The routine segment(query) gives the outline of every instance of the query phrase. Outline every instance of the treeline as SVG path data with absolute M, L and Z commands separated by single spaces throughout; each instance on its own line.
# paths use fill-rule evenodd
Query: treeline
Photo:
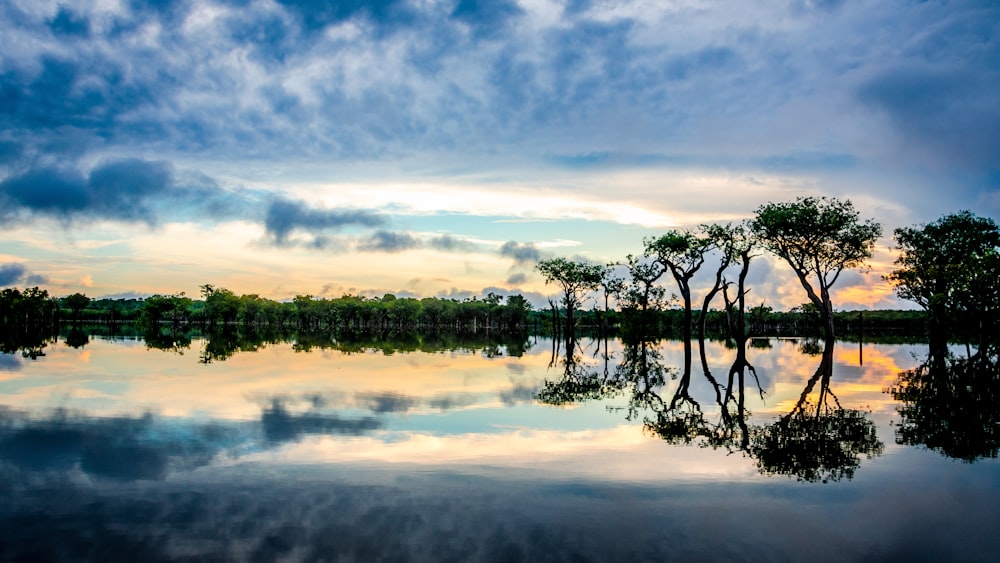
M 925 321 L 919 330 L 941 344 L 957 337 L 985 346 L 1000 333 L 1000 229 L 992 219 L 978 217 L 968 211 L 945 215 L 933 223 L 894 230 L 898 266 L 885 277 L 900 298 L 916 302 L 925 314 L 905 313 L 858 315 L 834 311 L 833 287 L 847 269 L 864 268 L 882 231 L 880 223 L 862 218 L 848 199 L 802 197 L 793 202 L 763 204 L 753 218 L 737 224 L 705 224 L 695 229 L 671 230 L 662 235 L 644 238 L 642 255 L 629 255 L 622 261 L 601 265 L 582 260 L 558 257 L 539 261 L 536 268 L 546 281 L 561 288 L 561 299 L 549 299 L 550 324 L 571 338 L 580 325 L 595 321 L 603 330 L 617 324 L 630 339 L 654 338 L 679 329 L 681 340 L 704 339 L 722 326 L 724 337 L 734 340 L 791 329 L 802 333 L 819 327 L 826 341 L 833 341 L 838 331 L 859 332 L 869 327 L 915 330 L 918 320 Z M 750 265 L 766 252 L 772 254 L 792 270 L 808 301 L 785 316 L 748 303 Z M 588 319 L 580 304 L 595 294 L 604 307 L 595 309 L 596 319 Z M 708 280 L 701 295 L 692 293 L 692 279 Z M 610 302 L 616 302 L 618 311 L 611 310 Z
M 22 291 L 11 288 L 0 293 L 0 318 L 6 328 L 43 329 L 66 321 L 98 323 L 136 322 L 151 326 L 164 325 L 235 326 L 265 328 L 293 328 L 306 331 L 400 331 L 438 329 L 461 331 L 522 331 L 532 321 L 532 308 L 522 295 L 501 296 L 493 293 L 460 301 L 454 299 L 397 297 L 391 294 L 378 297 L 347 295 L 337 298 L 319 298 L 302 294 L 287 302 L 279 302 L 252 294 L 239 295 L 228 289 L 204 284 L 201 299 L 195 300 L 183 294 L 150 296 L 144 299 L 91 299 L 79 293 L 59 298 L 49 298 L 47 291 L 33 288 Z

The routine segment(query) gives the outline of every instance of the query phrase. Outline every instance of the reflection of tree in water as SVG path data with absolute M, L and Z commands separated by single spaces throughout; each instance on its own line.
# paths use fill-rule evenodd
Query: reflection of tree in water
M 75 326 L 64 336 L 64 341 L 67 346 L 74 348 L 81 348 L 89 344 L 89 334 Z
M 842 408 L 830 386 L 833 362 L 833 344 L 825 346 L 820 365 L 805 387 L 793 410 L 770 425 L 750 425 L 745 400 L 748 375 L 755 378 L 757 394 L 764 395 L 753 367 L 747 360 L 744 347 L 729 370 L 727 379 L 722 384 L 713 377 L 703 353 L 702 364 L 705 378 L 714 390 L 714 399 L 718 407 L 718 418 L 714 422 L 691 393 L 692 371 L 689 363 L 681 370 L 665 365 L 660 351 L 654 343 L 646 341 L 627 344 L 613 374 L 581 365 L 572 342 L 563 354 L 553 345 L 554 364 L 563 367 L 562 379 L 546 382 L 536 398 L 541 402 L 557 405 L 605 399 L 624 393 L 627 397 L 626 418 L 632 421 L 641 417 L 646 431 L 672 444 L 690 444 L 742 453 L 754 459 L 759 470 L 765 475 L 788 475 L 804 481 L 833 481 L 852 478 L 863 457 L 870 458 L 881 454 L 884 447 L 877 437 L 875 425 L 864 411 Z M 663 394 L 668 381 L 678 382 L 670 395 Z
M 860 464 L 862 455 L 869 459 L 882 454 L 884 446 L 878 439 L 875 425 L 864 411 L 843 408 L 830 388 L 833 364 L 833 342 L 829 341 L 825 346 L 820 365 L 809 381 L 792 411 L 771 424 L 751 430 L 749 454 L 756 459 L 758 468 L 763 474 L 789 475 L 803 481 L 836 481 L 844 478 L 851 479 Z M 818 399 L 813 403 L 808 399 L 819 383 Z
M 206 335 L 206 340 L 200 354 L 199 363 L 207 364 L 217 361 L 224 361 L 229 359 L 237 352 L 255 352 L 278 341 L 276 335 L 271 331 L 262 331 L 254 330 L 240 331 L 228 326 L 218 330 L 211 330 Z
M 894 399 L 903 403 L 898 408 L 901 419 L 896 430 L 896 442 L 903 445 L 923 446 L 947 456 L 971 463 L 981 458 L 996 458 L 1000 448 L 1000 417 L 997 407 L 1000 396 L 1000 346 L 990 346 L 968 357 L 959 357 L 949 354 L 932 354 L 921 366 L 900 373 L 896 382 L 888 391 Z
M 191 338 L 189 334 L 186 330 L 176 327 L 162 327 L 158 325 L 154 325 L 147 328 L 143 335 L 143 338 L 147 348 L 152 349 L 168 351 L 182 355 L 185 350 L 191 347 Z
M 46 355 L 44 349 L 49 343 L 53 342 L 53 337 L 45 331 L 39 330 L 17 331 L 7 330 L 7 327 L 0 327 L 0 353 L 11 354 L 20 353 L 23 358 L 27 358 L 33 360 Z
M 570 334 L 564 341 L 557 338 L 553 339 L 549 368 L 562 367 L 562 377 L 557 380 L 545 380 L 541 389 L 536 392 L 535 399 L 540 402 L 556 406 L 561 406 L 593 400 L 599 400 L 611 398 L 620 394 L 627 383 L 614 375 L 610 375 L 606 367 L 602 374 L 594 366 L 582 363 L 582 356 L 578 341 Z M 607 351 L 604 357 L 607 361 Z
M 337 333 L 300 331 L 296 333 L 293 347 L 296 351 L 309 352 L 314 348 L 335 350 L 348 354 L 361 354 L 378 351 L 386 355 L 401 352 L 405 353 L 418 351 L 431 353 L 460 350 L 481 353 L 486 357 L 521 356 L 533 345 L 525 333 L 491 332 L 468 333 L 443 331 L 370 331 L 345 331 Z

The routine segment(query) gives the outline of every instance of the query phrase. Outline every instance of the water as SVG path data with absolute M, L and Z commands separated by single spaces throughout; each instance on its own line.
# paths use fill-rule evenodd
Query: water
M 756 341 L 747 353 L 757 378 L 748 370 L 728 381 L 736 352 L 717 342 L 706 343 L 704 365 L 696 342 L 687 370 L 682 342 L 663 341 L 642 346 L 583 339 L 570 347 L 541 337 L 499 342 L 411 337 L 406 342 L 313 340 L 257 342 L 220 338 L 171 342 L 77 336 L 47 345 L 37 358 L 0 353 L 0 560 L 568 561 L 721 560 L 768 561 L 993 561 L 1000 544 L 1000 466 L 997 461 L 997 366 L 977 371 L 955 362 L 944 379 L 915 371 L 927 356 L 926 345 L 839 343 L 831 350 L 805 340 Z

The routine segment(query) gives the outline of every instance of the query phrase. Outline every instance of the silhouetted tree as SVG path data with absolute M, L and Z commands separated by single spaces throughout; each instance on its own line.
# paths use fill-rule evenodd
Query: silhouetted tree
M 597 289 L 601 285 L 605 270 L 604 266 L 582 261 L 576 261 L 563 258 L 553 258 L 539 261 L 535 268 L 544 276 L 546 284 L 553 282 L 559 285 L 563 293 L 562 303 L 566 311 L 566 333 L 573 333 L 575 326 L 574 313 L 584 296 L 589 292 Z
M 652 258 L 670 272 L 678 286 L 684 307 L 684 323 L 683 329 L 684 340 L 690 341 L 692 334 L 692 312 L 690 280 L 701 267 L 706 259 L 706 253 L 711 246 L 712 241 L 708 239 L 686 231 L 670 231 L 660 237 L 644 239 L 645 254 Z
M 758 207 L 755 218 L 751 223 L 752 232 L 765 247 L 787 262 L 792 268 L 809 298 L 822 313 L 826 339 L 832 341 L 834 337 L 833 308 L 829 290 L 836 282 L 843 270 L 860 266 L 871 256 L 874 245 L 881 233 L 881 225 L 869 219 L 862 222 L 850 201 L 831 198 L 800 197 L 795 202 L 767 203 Z
M 936 355 L 942 355 L 949 329 L 958 314 L 979 321 L 980 337 L 986 338 L 992 335 L 996 320 L 1000 313 L 1000 230 L 992 219 L 978 217 L 967 210 L 958 213 L 946 215 L 934 222 L 920 227 L 908 227 L 895 229 L 895 238 L 901 253 L 894 263 L 900 267 L 885 277 L 895 286 L 896 293 L 902 298 L 914 301 L 927 311 L 932 343 L 937 346 Z
M 79 322 L 80 312 L 90 304 L 91 299 L 82 293 L 74 293 L 63 298 L 62 302 L 70 310 L 74 320 Z
M 666 292 L 664 288 L 656 283 L 666 271 L 665 267 L 659 262 L 643 256 L 637 257 L 629 254 L 624 265 L 627 269 L 629 277 L 619 286 L 617 296 L 620 306 L 625 314 L 630 332 L 634 332 L 641 338 L 649 336 L 650 320 L 651 313 L 659 310 L 666 304 Z

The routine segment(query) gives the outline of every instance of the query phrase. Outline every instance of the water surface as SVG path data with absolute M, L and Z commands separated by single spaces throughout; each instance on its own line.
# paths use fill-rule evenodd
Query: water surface
M 414 338 L 396 345 L 389 340 L 340 342 L 332 338 L 263 342 L 198 338 L 168 342 L 78 336 L 49 343 L 41 354 L 0 354 L 0 520 L 0 559 L 52 560 L 525 561 L 706 560 L 787 561 L 925 560 L 992 561 L 1000 544 L 1000 467 L 997 462 L 996 370 L 959 375 L 974 384 L 959 392 L 918 370 L 927 355 L 926 345 L 838 343 L 832 350 L 804 339 L 757 340 L 747 353 L 754 370 L 728 377 L 736 353 L 720 342 L 706 342 L 703 362 L 696 342 L 686 366 L 683 342 L 669 341 L 629 346 L 614 340 L 583 339 L 570 344 L 537 337 L 503 341 Z

